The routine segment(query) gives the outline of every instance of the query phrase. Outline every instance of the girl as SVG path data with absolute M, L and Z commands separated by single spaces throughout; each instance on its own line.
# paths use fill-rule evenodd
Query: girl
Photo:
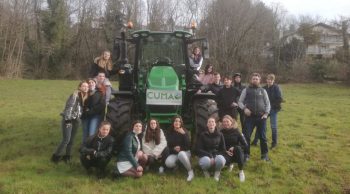
M 207 65 L 206 66 L 204 71 L 204 75 L 200 76 L 199 75 L 199 79 L 203 85 L 208 85 L 213 83 L 214 81 L 214 76 L 213 65 L 209 64 Z
M 227 149 L 225 156 L 227 163 L 229 166 L 229 171 L 232 171 L 233 166 L 232 162 L 238 163 L 239 171 L 239 177 L 241 182 L 245 182 L 245 175 L 243 171 L 243 166 L 245 161 L 244 158 L 244 154 L 243 150 L 247 147 L 247 143 L 242 133 L 239 131 L 237 122 L 231 116 L 227 115 L 225 115 L 222 120 L 222 125 L 223 127 L 221 131 L 223 134 L 225 141 L 226 147 L 226 151 Z
M 142 139 L 142 149 L 143 151 L 148 157 L 147 165 L 151 165 L 158 161 L 160 161 L 161 165 L 159 169 L 159 173 L 163 173 L 164 169 L 163 165 L 168 155 L 167 143 L 163 130 L 160 128 L 159 123 L 156 119 L 150 119 L 147 125 L 147 127 L 145 131 L 145 134 Z
M 117 174 L 121 174 L 123 176 L 128 176 L 132 177 L 137 178 L 141 177 L 143 174 L 143 168 L 140 164 L 146 163 L 147 159 L 147 155 L 142 152 L 141 149 L 141 143 L 139 140 L 138 135 L 142 133 L 142 122 L 138 120 L 133 122 L 132 126 L 132 130 L 129 132 L 127 134 L 123 141 L 121 149 L 117 157 Z
M 210 117 L 207 121 L 207 130 L 202 133 L 201 134 L 197 142 L 196 151 L 197 149 L 197 154 L 199 158 L 199 164 L 202 169 L 204 174 L 206 178 L 211 177 L 208 171 L 211 167 L 215 167 L 214 180 L 219 181 L 221 169 L 225 166 L 226 161 L 223 155 L 225 152 L 225 142 L 222 133 L 217 130 L 216 126 L 216 122 L 215 118 Z
M 81 155 L 80 160 L 85 169 L 89 172 L 91 169 L 91 167 L 96 167 L 97 171 L 97 178 L 104 178 L 106 174 L 105 171 L 107 165 L 111 159 L 112 155 L 114 140 L 109 134 L 111 128 L 111 124 L 107 121 L 102 121 L 99 127 L 98 133 L 93 136 L 90 136 L 84 143 L 80 151 Z
M 173 119 L 172 125 L 169 131 L 168 132 L 166 137 L 170 154 L 167 158 L 165 162 L 165 165 L 169 168 L 173 168 L 177 167 L 177 161 L 181 162 L 188 172 L 188 174 L 187 181 L 191 181 L 194 177 L 194 173 L 192 169 L 190 159 L 191 155 L 190 150 L 190 141 L 188 132 L 183 126 L 183 122 L 181 117 L 176 115 Z
M 61 126 L 63 137 L 61 142 L 52 156 L 51 159 L 52 162 L 56 163 L 60 162 L 61 157 L 66 163 L 70 161 L 71 157 L 71 151 L 76 133 L 79 126 L 79 119 L 82 113 L 82 106 L 86 100 L 88 96 L 88 91 L 89 89 L 88 84 L 85 80 L 79 83 L 78 88 L 68 99 L 66 103 L 65 107 L 62 113 L 61 112 L 62 117 Z M 62 157 L 62 153 L 65 148 L 65 155 Z

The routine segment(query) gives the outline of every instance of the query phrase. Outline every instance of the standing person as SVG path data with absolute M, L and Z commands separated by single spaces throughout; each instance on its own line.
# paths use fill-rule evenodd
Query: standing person
M 97 88 L 104 94 L 105 100 L 105 104 L 108 105 L 111 98 L 112 89 L 112 85 L 110 81 L 106 78 L 105 73 L 106 72 L 102 71 L 101 72 L 100 71 L 96 77 Z
M 226 164 L 229 165 L 229 171 L 231 172 L 233 168 L 233 163 L 238 163 L 240 181 L 243 182 L 245 181 L 245 175 L 243 170 L 244 162 L 245 164 L 244 155 L 244 151 L 248 145 L 245 139 L 245 138 L 238 128 L 238 125 L 236 121 L 231 116 L 227 115 L 225 115 L 222 120 L 222 127 L 221 131 L 223 135 L 225 140 L 226 150 L 226 154 L 224 155 L 227 162 Z
M 271 108 L 269 116 L 270 118 L 270 125 L 272 132 L 272 138 L 271 149 L 275 148 L 277 145 L 277 133 L 278 135 L 277 128 L 277 115 L 278 113 L 281 109 L 281 104 L 283 100 L 282 95 L 281 89 L 280 88 L 275 82 L 275 75 L 273 74 L 268 74 L 267 77 L 267 85 L 263 87 L 267 92 L 270 102 Z M 256 132 L 255 137 L 255 138 L 252 144 L 257 145 L 258 139 L 257 133 Z
M 103 178 L 107 175 L 105 170 L 112 156 L 112 152 L 113 148 L 114 140 L 109 134 L 111 128 L 111 124 L 107 121 L 103 121 L 100 125 L 97 134 L 91 136 L 85 141 L 80 150 L 81 154 L 80 160 L 85 169 L 90 173 L 92 167 L 96 167 L 97 171 L 97 178 Z
M 225 77 L 224 75 L 224 85 L 222 89 L 218 92 L 217 98 L 219 110 L 219 115 L 221 119 L 224 115 L 229 115 L 234 118 L 236 119 L 237 117 L 237 112 L 239 95 L 239 91 L 235 88 L 232 85 L 232 79 L 230 76 L 226 75 Z
M 165 162 L 166 167 L 171 168 L 175 168 L 177 167 L 177 163 L 179 162 L 185 167 L 188 172 L 188 174 L 187 181 L 191 181 L 194 177 L 194 173 L 192 168 L 191 165 L 190 159 L 191 155 L 190 150 L 190 142 L 189 135 L 188 131 L 184 128 L 182 118 L 179 116 L 175 116 L 173 119 L 172 125 L 166 136 L 167 141 L 170 154 L 167 158 Z
M 79 120 L 82 114 L 82 106 L 86 100 L 88 96 L 88 92 L 89 88 L 87 81 L 81 81 L 78 86 L 78 90 L 74 91 L 72 95 L 70 95 L 66 102 L 65 108 L 61 114 L 62 118 L 61 125 L 62 133 L 63 137 L 61 142 L 52 156 L 51 161 L 57 164 L 60 160 L 62 158 L 66 163 L 70 161 L 71 157 L 71 151 L 76 133 L 79 126 Z M 62 156 L 62 153 L 65 148 L 65 155 Z
M 85 108 L 83 111 L 82 119 L 83 123 L 83 142 L 90 136 L 95 134 L 98 126 L 102 120 L 104 116 L 105 105 L 105 101 L 103 95 L 100 91 L 96 89 L 96 83 L 94 79 L 88 79 L 89 87 L 89 96 L 87 100 Z
M 128 176 L 136 178 L 140 178 L 143 174 L 143 169 L 142 165 L 146 163 L 147 159 L 147 155 L 142 152 L 141 149 L 142 145 L 138 137 L 142 132 L 142 122 L 138 120 L 137 120 L 133 122 L 132 127 L 132 131 L 128 132 L 124 139 L 122 144 L 121 149 L 117 157 L 117 163 L 116 174 L 119 174 L 123 176 Z
M 226 151 L 224 138 L 222 133 L 217 130 L 215 118 L 210 117 L 207 122 L 207 130 L 202 133 L 198 139 L 196 147 L 196 151 L 199 158 L 199 164 L 202 169 L 204 174 L 206 178 L 211 177 L 208 171 L 211 167 L 215 167 L 214 179 L 219 182 L 221 169 L 225 166 L 226 161 L 223 155 Z
M 200 67 L 201 68 L 203 60 L 203 58 L 201 54 L 200 48 L 198 47 L 194 47 L 191 55 L 189 58 L 190 66 L 193 70 L 199 71 Z
M 222 85 L 220 73 L 216 72 L 214 74 L 214 82 L 208 86 L 210 87 L 207 89 L 216 95 L 218 95 L 219 91 L 223 88 L 223 83 Z
M 241 82 L 241 73 L 235 73 L 233 77 L 234 83 L 233 82 L 233 87 L 237 89 L 239 91 L 239 95 L 241 95 L 242 92 L 245 87 Z M 243 129 L 244 129 L 244 125 L 245 115 L 243 110 L 239 107 L 238 108 L 238 112 L 240 117 L 240 121 L 242 128 Z
M 111 52 L 107 50 L 106 50 L 102 52 L 101 56 L 94 59 L 94 63 L 91 66 L 89 74 L 89 77 L 94 78 L 98 75 L 99 72 L 104 72 L 108 82 L 109 82 L 108 78 L 113 75 L 116 74 L 121 71 L 121 70 L 114 68 L 111 56 Z
M 204 85 L 212 84 L 214 81 L 214 74 L 213 65 L 209 64 L 208 63 L 205 67 L 204 74 L 205 75 L 199 76 L 199 81 Z
M 268 115 L 270 111 L 270 104 L 268 96 L 266 90 L 261 87 L 260 84 L 261 76 L 257 73 L 253 73 L 251 77 L 249 86 L 243 90 L 238 102 L 240 109 L 244 110 L 245 116 L 245 128 L 243 129 L 243 133 L 247 141 L 250 142 L 251 135 L 254 128 L 257 127 L 257 131 L 259 135 L 260 139 L 261 159 L 269 162 L 268 153 L 268 149 L 266 135 L 266 120 Z M 250 150 L 250 143 L 247 147 L 247 152 L 245 156 L 246 160 L 249 160 Z
M 143 152 L 147 155 L 148 158 L 147 165 L 150 166 L 154 164 L 158 161 L 162 164 L 159 168 L 159 173 L 163 173 L 164 169 L 163 165 L 165 164 L 165 160 L 169 154 L 169 150 L 167 148 L 167 142 L 163 131 L 160 127 L 159 122 L 155 119 L 150 119 L 147 125 L 147 127 L 145 131 L 145 134 L 142 139 L 142 148 Z

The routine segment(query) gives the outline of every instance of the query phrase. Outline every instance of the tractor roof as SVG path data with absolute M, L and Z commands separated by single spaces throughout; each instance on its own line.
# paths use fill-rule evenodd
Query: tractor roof
M 190 32 L 186 31 L 182 31 L 178 30 L 171 32 L 157 31 L 143 30 L 139 30 L 131 33 L 131 36 L 132 38 L 147 37 L 151 35 L 165 35 L 170 34 L 168 35 L 173 35 L 180 38 L 182 37 L 189 38 L 193 37 L 193 34 Z

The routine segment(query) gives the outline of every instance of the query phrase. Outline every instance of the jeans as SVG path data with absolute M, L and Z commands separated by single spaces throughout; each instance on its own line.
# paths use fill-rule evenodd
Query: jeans
M 237 163 L 239 168 L 239 170 L 243 170 L 244 162 L 245 164 L 244 156 L 244 152 L 240 146 L 234 146 L 233 156 L 229 156 L 228 154 L 225 154 L 225 158 L 227 162 L 226 161 L 226 165 L 229 165 L 233 163 Z
M 66 124 L 64 119 L 62 119 L 61 124 L 62 133 L 62 137 L 63 137 L 61 142 L 58 146 L 54 154 L 58 156 L 60 156 L 65 148 L 66 148 L 66 155 L 71 155 L 71 151 L 73 144 L 74 138 L 76 134 L 77 130 L 79 126 L 79 121 L 78 119 L 72 120 L 72 122 L 68 124 Z
M 81 142 L 85 142 L 86 139 L 90 136 L 95 134 L 97 130 L 99 123 L 100 125 L 101 120 L 101 116 L 99 115 L 95 115 L 88 118 L 82 120 L 83 130 L 83 141 Z
M 176 155 L 177 154 L 172 154 L 168 156 L 165 162 L 166 167 L 171 168 L 175 168 L 177 166 L 177 162 L 180 161 L 186 169 L 188 171 L 192 170 L 190 159 L 191 155 L 190 151 L 181 151 Z
M 278 135 L 277 128 L 277 117 L 278 111 L 272 109 L 270 112 L 269 116 L 270 118 L 270 125 L 272 133 L 272 145 L 276 145 L 277 143 L 277 133 Z M 254 144 L 257 144 L 258 140 L 258 134 L 256 131 L 255 136 L 255 137 L 253 141 Z
M 215 171 L 221 171 L 221 170 L 225 165 L 226 161 L 224 157 L 221 155 L 216 155 L 214 159 Z M 199 164 L 202 169 L 206 171 L 210 169 L 212 165 L 211 164 L 211 160 L 208 156 L 204 156 L 199 159 Z
M 260 137 L 260 143 L 261 155 L 262 157 L 266 155 L 268 152 L 267 140 L 266 135 L 266 119 L 261 119 L 261 116 L 246 116 L 245 121 L 245 128 L 243 129 L 243 133 L 248 143 L 247 149 L 247 153 L 246 154 L 250 155 L 250 139 L 254 128 L 257 127 L 256 134 L 257 132 L 259 139 Z

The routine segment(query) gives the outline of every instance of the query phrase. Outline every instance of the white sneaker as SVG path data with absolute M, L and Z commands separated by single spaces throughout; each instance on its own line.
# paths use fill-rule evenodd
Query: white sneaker
M 220 177 L 220 171 L 215 171 L 214 176 L 215 181 L 219 181 Z
M 164 172 L 164 168 L 165 167 L 161 166 L 159 168 L 159 174 L 163 174 Z
M 231 172 L 232 172 L 233 168 L 234 168 L 234 164 L 230 164 L 229 167 L 228 171 Z
M 209 178 L 210 177 L 210 173 L 206 170 L 203 171 L 205 178 Z
M 194 174 L 193 170 L 189 170 L 191 171 L 188 171 L 188 175 L 187 180 L 188 182 L 192 181 L 193 177 L 194 179 Z
M 245 180 L 245 175 L 242 169 L 239 173 L 239 176 L 240 182 L 244 182 Z

